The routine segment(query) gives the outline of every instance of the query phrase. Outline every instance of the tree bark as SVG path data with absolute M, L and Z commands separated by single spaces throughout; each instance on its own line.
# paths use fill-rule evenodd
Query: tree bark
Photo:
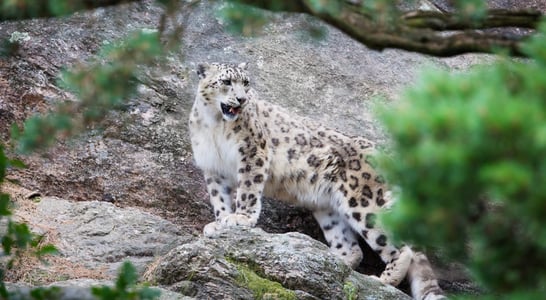
M 531 9 L 521 10 L 516 10 L 512 11 L 503 9 L 494 9 L 487 12 L 485 18 L 480 22 L 473 22 L 463 19 L 452 13 L 448 13 L 433 11 L 411 11 L 402 15 L 401 19 L 405 25 L 415 28 L 427 28 L 440 31 L 451 30 L 486 29 L 490 28 L 517 27 L 535 29 L 542 16 L 540 12 Z
M 471 52 L 486 53 L 496 53 L 501 50 L 513 56 L 526 56 L 520 47 L 521 43 L 529 34 L 522 36 L 513 35 L 509 36 L 490 31 L 484 31 L 484 29 L 495 28 L 520 27 L 534 29 L 538 26 L 542 14 L 534 10 L 488 10 L 486 16 L 481 22 L 474 22 L 460 18 L 457 14 L 428 11 L 413 11 L 399 14 L 390 22 L 383 22 L 371 16 L 355 5 L 339 0 L 333 9 L 321 9 L 311 0 L 269 1 L 263 0 L 241 0 L 237 2 L 268 10 L 305 13 L 312 15 L 339 29 L 351 37 L 372 49 L 381 50 L 388 48 L 396 48 L 441 57 L 449 57 Z

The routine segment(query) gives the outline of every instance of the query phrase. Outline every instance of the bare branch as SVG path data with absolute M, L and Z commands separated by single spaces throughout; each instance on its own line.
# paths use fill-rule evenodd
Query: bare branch
M 461 18 L 455 14 L 444 12 L 422 11 L 413 11 L 400 14 L 396 20 L 387 24 L 376 19 L 362 10 L 358 5 L 354 5 L 342 0 L 335 1 L 336 6 L 334 10 L 322 9 L 316 5 L 317 1 L 305 0 L 239 0 L 238 2 L 273 11 L 281 11 L 305 13 L 315 16 L 341 30 L 356 40 L 373 49 L 380 50 L 387 48 L 396 48 L 438 56 L 452 56 L 472 52 L 493 53 L 502 49 L 515 56 L 524 56 L 519 45 L 523 38 L 514 35 L 509 37 L 502 36 L 494 32 L 484 32 L 480 30 L 492 28 L 517 27 L 535 29 L 543 14 L 534 10 L 489 10 L 485 18 L 480 22 L 473 22 Z M 0 21 L 40 17 L 51 17 L 60 14 L 69 14 L 76 11 L 139 1 L 137 0 L 70 0 L 64 10 L 55 12 L 51 10 L 50 2 L 60 0 L 19 0 L 17 7 L 10 10 L 3 6 L 0 12 Z
M 238 2 L 266 9 L 269 9 L 274 2 L 276 11 L 282 10 L 290 12 L 306 13 L 319 18 L 342 31 L 351 37 L 372 49 L 381 50 L 388 48 L 395 48 L 443 57 L 453 56 L 471 52 L 486 53 L 495 53 L 499 50 L 503 50 L 514 56 L 526 56 L 521 50 L 520 44 L 524 37 L 513 36 L 509 37 L 503 36 L 493 32 L 483 32 L 480 30 L 495 27 L 515 27 L 536 28 L 542 15 L 539 11 L 527 10 L 512 11 L 506 10 L 490 10 L 482 23 L 472 23 L 461 19 L 452 14 L 436 12 L 413 11 L 401 15 L 397 22 L 391 22 L 387 24 L 377 21 L 354 5 L 339 0 L 335 10 L 317 9 L 312 0 L 273 1 L 257 0 L 259 1 L 242 0 Z
M 412 11 L 405 13 L 401 16 L 401 20 L 408 26 L 418 28 L 427 28 L 440 31 L 447 30 L 488 29 L 486 28 L 507 27 L 535 28 L 543 15 L 540 12 L 532 9 L 511 11 L 502 9 L 488 10 L 485 19 L 479 22 L 472 22 L 461 18 L 455 14 L 433 11 Z

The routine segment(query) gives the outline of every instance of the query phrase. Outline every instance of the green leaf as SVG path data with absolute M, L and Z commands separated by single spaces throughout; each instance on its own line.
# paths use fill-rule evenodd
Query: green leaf
M 0 217 L 3 216 L 9 216 L 12 214 L 10 208 L 11 204 L 9 195 L 8 194 L 0 193 Z
M 12 234 L 15 238 L 14 240 L 18 248 L 23 249 L 30 245 L 32 241 L 34 236 L 30 231 L 27 224 L 23 223 L 17 223 L 10 220 L 8 224 L 9 231 L 8 232 Z
M 160 290 L 147 287 L 144 287 L 140 289 L 138 293 L 139 299 L 144 300 L 152 300 L 160 297 L 161 296 L 161 292 Z
M 4 272 L 1 268 L 0 270 L 0 274 L 1 272 L 0 279 L 0 297 L 3 299 L 8 299 L 9 295 L 6 287 L 4 281 Z
M 0 143 L 0 183 L 2 183 L 5 176 L 5 172 L 8 165 L 8 158 L 5 156 L 3 147 Z
M 122 265 L 119 271 L 115 287 L 111 287 L 105 286 L 92 288 L 92 294 L 99 299 L 107 300 L 118 299 L 122 300 L 137 299 L 143 300 L 148 299 L 155 299 L 160 296 L 160 291 L 149 287 L 135 288 L 138 278 L 138 276 L 135 268 L 129 261 L 125 261 Z
M 27 168 L 26 164 L 21 160 L 17 159 L 13 159 L 9 160 L 9 166 L 11 167 L 20 168 L 22 169 Z
M 41 287 L 33 288 L 30 293 L 32 299 L 41 300 L 41 299 L 45 300 L 54 299 L 60 299 L 63 293 L 60 287 L 56 287 L 54 286 L 52 287 L 47 287 L 49 288 Z
M 92 287 L 91 290 L 92 294 L 99 299 L 104 300 L 120 299 L 119 294 L 117 291 L 107 286 L 104 286 L 100 287 Z
M 116 288 L 119 290 L 124 290 L 133 285 L 137 283 L 138 277 L 136 269 L 130 262 L 126 261 L 122 264 L 122 265 L 118 274 L 118 277 L 116 281 Z
M 4 235 L 1 240 L 3 250 L 7 256 L 8 255 L 11 254 L 11 251 L 14 244 L 14 241 L 12 237 L 8 235 Z
M 41 257 L 47 255 L 52 255 L 59 254 L 59 252 L 55 246 L 51 244 L 47 244 L 47 245 L 42 246 L 34 253 L 39 257 Z

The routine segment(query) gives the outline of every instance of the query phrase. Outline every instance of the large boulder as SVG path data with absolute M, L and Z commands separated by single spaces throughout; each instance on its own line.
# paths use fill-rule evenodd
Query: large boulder
M 157 257 L 165 254 L 174 247 L 191 241 L 194 237 L 185 233 L 176 225 L 160 217 L 136 208 L 121 208 L 107 202 L 91 201 L 76 202 L 54 197 L 39 197 L 32 193 L 9 185 L 6 190 L 11 193 L 15 203 L 14 220 L 25 222 L 33 232 L 41 236 L 41 245 L 49 243 L 54 244 L 60 254 L 48 258 L 49 264 L 41 264 L 31 256 L 16 261 L 16 267 L 7 271 L 7 278 L 13 281 L 21 280 L 26 282 L 45 283 L 68 279 L 89 278 L 110 280 L 116 277 L 120 265 L 125 261 L 130 261 L 140 273 Z M 28 195 L 34 196 L 27 200 Z
M 145 279 L 169 288 L 177 292 L 200 299 L 357 299 L 411 299 L 407 295 L 390 286 L 386 286 L 374 279 L 356 272 L 351 269 L 331 253 L 325 245 L 301 233 L 269 234 L 260 229 L 235 228 L 222 231 L 214 238 L 202 238 L 175 248 L 152 264 L 145 275 Z
M 8 280 L 16 282 L 8 284 L 9 290 L 16 293 L 15 299 L 28 297 L 33 284 L 45 287 L 61 287 L 55 297 L 62 300 L 79 299 L 93 299 L 89 288 L 93 286 L 113 285 L 121 263 L 125 261 L 133 262 L 145 282 L 151 283 L 161 290 L 162 299 L 357 299 L 410 299 L 405 294 L 372 278 L 352 270 L 330 252 L 326 245 L 306 235 L 298 233 L 275 234 L 267 233 L 260 229 L 237 228 L 220 231 L 214 238 L 196 237 L 182 233 L 175 224 L 141 210 L 133 208 L 119 208 L 110 203 L 95 201 L 75 202 L 53 197 L 40 197 L 33 193 L 8 184 L 6 190 L 12 194 L 15 202 L 15 220 L 24 220 L 34 232 L 42 236 L 42 243 L 53 243 L 59 251 L 59 255 L 46 257 L 47 264 L 41 264 L 27 256 L 15 262 L 15 267 L 6 273 Z

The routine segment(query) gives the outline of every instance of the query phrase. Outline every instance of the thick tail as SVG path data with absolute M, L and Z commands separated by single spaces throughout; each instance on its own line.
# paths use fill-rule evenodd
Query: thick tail
M 408 270 L 408 277 L 411 287 L 413 298 L 419 300 L 426 300 L 447 299 L 443 291 L 439 286 L 435 275 L 430 263 L 425 255 L 420 252 L 415 252 Z

